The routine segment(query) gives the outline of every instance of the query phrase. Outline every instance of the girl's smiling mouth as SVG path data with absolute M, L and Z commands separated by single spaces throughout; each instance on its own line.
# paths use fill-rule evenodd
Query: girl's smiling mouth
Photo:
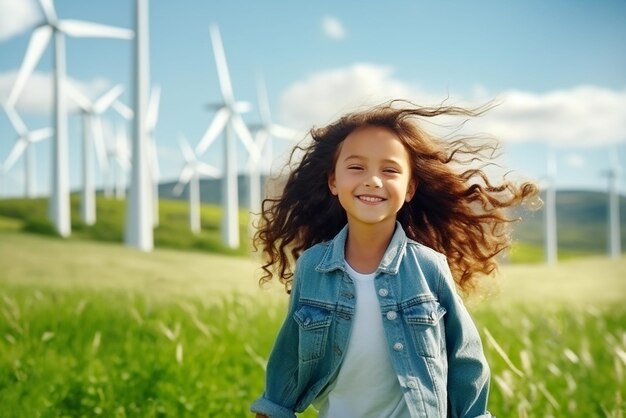
M 357 198 L 361 201 L 368 203 L 378 203 L 387 200 L 382 197 L 370 195 L 357 195 Z

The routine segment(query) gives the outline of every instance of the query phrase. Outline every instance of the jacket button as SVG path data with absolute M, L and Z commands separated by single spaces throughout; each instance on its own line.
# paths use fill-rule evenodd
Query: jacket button
M 311 319 L 307 317 L 304 321 L 304 325 L 309 325 L 311 323 Z
M 387 289 L 385 288 L 380 288 L 378 292 L 379 296 L 384 297 L 388 296 L 389 293 Z
M 391 311 L 387 312 L 386 316 L 388 320 L 395 320 L 397 317 L 397 313 L 394 311 Z
M 393 345 L 393 349 L 396 351 L 402 351 L 404 347 L 402 343 L 398 342 L 397 342 Z
M 417 383 L 414 381 L 412 380 L 408 382 L 407 385 L 410 389 L 416 389 L 417 387 Z

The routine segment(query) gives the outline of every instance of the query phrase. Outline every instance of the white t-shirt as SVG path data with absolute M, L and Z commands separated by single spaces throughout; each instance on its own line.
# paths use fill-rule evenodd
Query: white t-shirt
M 356 293 L 356 307 L 351 335 L 347 350 L 336 379 L 329 386 L 314 402 L 314 406 L 319 410 L 319 418 L 404 418 L 410 416 L 397 376 L 391 364 L 383 328 L 382 317 L 374 285 L 375 273 L 363 274 L 357 272 L 346 263 L 346 270 L 355 283 Z

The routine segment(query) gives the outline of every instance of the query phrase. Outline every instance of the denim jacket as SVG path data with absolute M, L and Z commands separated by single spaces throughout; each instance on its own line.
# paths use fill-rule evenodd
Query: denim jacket
M 406 237 L 402 227 L 397 222 L 396 230 L 376 272 L 374 280 L 390 357 L 412 417 L 491 417 L 486 410 L 490 372 L 484 356 L 480 337 L 474 324 L 457 293 L 445 256 Z M 344 266 L 344 251 L 348 231 L 346 225 L 332 241 L 318 244 L 305 251 L 297 261 L 288 313 L 276 340 L 268 361 L 265 393 L 251 405 L 251 410 L 275 418 L 294 418 L 296 413 L 304 411 L 337 375 L 348 345 L 355 308 L 355 287 Z

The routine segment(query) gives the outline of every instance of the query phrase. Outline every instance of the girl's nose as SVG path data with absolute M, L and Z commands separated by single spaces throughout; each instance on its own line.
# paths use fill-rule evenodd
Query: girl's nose
M 382 183 L 381 178 L 375 175 L 371 175 L 373 176 L 368 176 L 368 177 L 365 182 L 365 186 L 367 187 L 371 187 L 378 188 L 382 187 Z

